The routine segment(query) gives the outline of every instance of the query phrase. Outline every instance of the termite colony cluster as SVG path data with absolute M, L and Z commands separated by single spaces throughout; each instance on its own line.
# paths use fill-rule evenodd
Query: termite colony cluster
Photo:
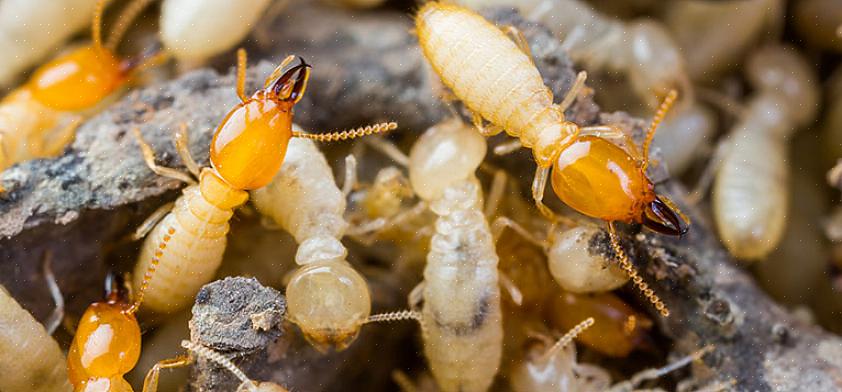
M 842 390 L 842 270 L 842 207 L 832 205 L 842 187 L 842 124 L 842 3 L 837 0 L 633 0 L 248 0 L 0 0 L 0 300 L 0 391 L 317 391 L 386 390 L 423 391 Z

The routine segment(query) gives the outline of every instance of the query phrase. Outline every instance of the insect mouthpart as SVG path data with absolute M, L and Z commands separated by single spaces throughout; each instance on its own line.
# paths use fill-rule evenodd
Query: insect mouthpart
M 311 66 L 305 62 L 303 58 L 299 57 L 299 64 L 291 68 L 278 78 L 278 80 L 272 85 L 271 90 L 281 101 L 296 103 L 302 98 L 308 82 Z
M 670 205 L 666 203 L 656 196 L 655 199 L 646 205 L 642 220 L 643 225 L 652 230 L 662 234 L 682 236 L 687 233 L 689 228 L 686 222 L 681 218 L 679 214 L 672 209 Z

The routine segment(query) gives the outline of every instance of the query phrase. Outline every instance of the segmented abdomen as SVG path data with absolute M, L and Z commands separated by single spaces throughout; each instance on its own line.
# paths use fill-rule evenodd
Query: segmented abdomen
M 31 391 L 36 392 L 71 391 L 66 370 L 66 361 L 64 355 L 56 342 L 33 316 L 19 305 L 4 288 L 0 285 L 0 391 Z
M 434 202 L 433 209 L 438 215 L 425 270 L 424 304 L 422 312 L 422 323 L 424 327 L 424 348 L 432 372 L 443 391 L 485 391 L 490 387 L 498 370 L 502 351 L 502 324 L 497 266 L 498 260 L 487 221 L 481 211 L 478 185 L 472 180 L 447 188 L 442 200 Z
M 33 99 L 28 89 L 23 88 L 14 91 L 0 102 L 0 149 L 0 171 L 15 163 L 39 157 L 35 148 L 35 144 L 46 142 L 47 132 L 55 128 L 61 121 L 62 113 L 45 107 Z M 72 117 L 69 113 L 65 116 Z
M 154 257 L 158 257 L 159 262 L 145 293 L 143 306 L 155 312 L 164 313 L 171 313 L 187 306 L 201 287 L 212 279 L 221 262 L 226 245 L 226 235 L 229 229 L 229 222 L 234 210 L 218 208 L 206 200 L 200 191 L 198 184 L 184 189 L 183 194 L 176 202 L 173 210 L 159 222 L 145 240 L 138 262 L 135 267 L 133 276 L 135 288 L 140 288 L 145 274 Z
M 531 59 L 508 38 L 501 30 L 470 10 L 451 5 L 429 2 L 418 12 L 416 20 L 419 42 L 425 56 L 446 85 L 472 110 L 480 114 L 489 121 L 503 128 L 512 136 L 521 138 L 525 147 L 532 147 L 541 129 L 562 123 L 563 117 L 553 104 L 553 97 Z

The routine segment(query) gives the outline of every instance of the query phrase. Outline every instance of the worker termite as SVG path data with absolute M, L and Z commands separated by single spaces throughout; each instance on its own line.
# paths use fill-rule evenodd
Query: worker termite
M 75 136 L 75 130 L 85 116 L 95 110 L 97 106 L 131 80 L 133 75 L 159 60 L 161 56 L 152 56 L 148 58 L 119 59 L 113 51 L 132 20 L 151 0 L 136 0 L 125 8 L 117 25 L 105 45 L 101 39 L 101 20 L 105 0 L 99 0 L 93 20 L 92 44 L 78 48 L 39 67 L 25 85 L 13 91 L 0 102 L 0 171 L 14 163 L 29 159 L 53 156 L 59 153 Z
M 241 392 L 287 392 L 287 389 L 277 384 L 270 382 L 256 382 L 247 377 L 244 372 L 240 369 L 232 362 L 221 354 L 207 347 L 192 342 L 187 340 L 182 340 L 181 346 L 200 358 L 213 363 L 228 370 L 242 382 L 236 391 Z M 181 356 L 171 359 L 162 361 L 157 365 L 151 369 L 144 381 L 144 392 L 154 392 L 157 390 L 160 369 L 186 366 L 194 362 L 193 357 Z
M 644 314 L 637 311 L 614 294 L 609 292 L 585 294 L 562 293 L 553 297 L 545 311 L 546 316 L 554 327 L 565 330 L 575 327 L 578 322 L 584 318 L 591 317 L 595 320 L 595 325 L 577 335 L 576 340 L 581 343 L 605 355 L 613 357 L 626 357 L 635 349 L 640 347 L 645 341 L 647 332 L 652 326 L 652 321 Z
M 294 60 L 294 56 L 287 57 L 266 80 L 263 87 L 250 97 L 245 96 L 246 53 L 241 49 L 238 53 L 237 94 L 241 102 L 227 114 L 214 133 L 210 148 L 210 168 L 199 169 L 186 147 L 186 124 L 176 134 L 176 147 L 183 161 L 193 175 L 199 178 L 198 184 L 187 174 L 171 168 L 160 167 L 155 163 L 154 151 L 143 140 L 137 128 L 135 132 L 147 164 L 154 173 L 191 183 L 173 205 L 165 206 L 149 218 L 134 235 L 138 239 L 151 231 L 143 246 L 134 274 L 134 283 L 147 298 L 145 304 L 150 311 L 161 313 L 171 313 L 185 307 L 201 286 L 209 281 L 221 262 L 226 243 L 226 236 L 234 209 L 246 202 L 249 196 L 246 191 L 258 189 L 270 183 L 283 162 L 289 141 L 293 137 L 307 138 L 319 141 L 343 140 L 393 129 L 393 127 L 371 127 L 325 134 L 308 134 L 292 130 L 293 107 L 304 95 L 311 68 L 301 59 L 300 64 L 285 69 Z M 157 279 L 149 284 L 146 274 L 159 269 Z
M 422 51 L 442 80 L 473 113 L 476 124 L 483 135 L 491 135 L 504 130 L 533 152 L 537 167 L 532 193 L 537 208 L 550 220 L 559 221 L 559 217 L 543 204 L 543 193 L 551 173 L 553 190 L 561 200 L 578 212 L 608 222 L 610 238 L 621 266 L 644 294 L 665 317 L 669 314 L 667 308 L 636 272 L 623 251 L 614 228 L 614 221 L 640 223 L 657 232 L 672 235 L 681 235 L 687 231 L 687 220 L 667 198 L 655 193 L 653 184 L 646 176 L 649 148 L 654 132 L 677 96 L 674 90 L 667 94 L 649 129 L 641 156 L 632 142 L 628 144 L 629 153 L 604 138 L 610 136 L 629 138 L 626 134 L 609 126 L 582 127 L 564 119 L 563 112 L 575 98 L 584 82 L 585 74 L 581 73 L 571 90 L 559 105 L 553 104 L 552 95 L 535 66 L 525 52 L 527 47 L 522 50 L 499 29 L 476 13 L 461 7 L 429 1 L 420 9 L 416 17 L 416 26 Z M 488 119 L 493 125 L 487 129 L 482 124 L 482 119 Z
M 71 391 L 71 386 L 68 379 L 65 357 L 56 341 L 50 336 L 50 332 L 19 304 L 4 287 L 0 284 L 0 374 L 0 391 L 32 391 L 36 392 Z
M 161 30 L 160 36 L 168 51 L 180 60 L 198 63 L 232 48 L 236 45 L 248 34 L 273 0 L 250 0 L 247 5 L 225 0 L 163 0 L 161 8 L 160 22 Z
M 4 1 L 0 7 L 0 53 L 4 53 L 0 61 L 0 85 L 6 85 L 13 81 L 16 75 L 45 57 L 54 49 L 71 36 L 88 25 L 95 11 L 98 0 L 64 0 L 57 4 L 56 0 L 29 0 L 27 1 Z
M 283 165 L 268 185 L 252 192 L 252 199 L 258 211 L 270 217 L 293 236 L 299 244 L 294 261 L 300 266 L 292 275 L 286 288 L 287 318 L 297 324 L 310 342 L 317 348 L 325 352 L 330 345 L 343 350 L 356 338 L 360 328 L 368 319 L 371 309 L 371 299 L 366 281 L 346 260 L 347 250 L 340 241 L 349 225 L 344 218 L 346 204 L 345 193 L 336 186 L 331 169 L 324 156 L 311 140 L 298 139 L 290 141 Z M 396 128 L 396 123 L 383 123 L 364 129 L 361 134 L 377 133 Z
M 524 352 L 512 369 L 509 378 L 512 389 L 516 391 L 591 392 L 631 392 L 642 382 L 660 377 L 700 359 L 712 350 L 713 346 L 707 346 L 662 368 L 644 370 L 634 375 L 628 380 L 612 385 L 609 373 L 599 366 L 577 362 L 575 346 L 571 343 L 575 337 L 594 324 L 594 318 L 588 318 L 577 325 L 554 343 L 545 338 L 532 343 L 526 347 Z
M 789 198 L 786 189 L 789 173 L 787 160 L 787 139 L 796 130 L 812 121 L 817 111 L 818 93 L 815 74 L 809 65 L 793 50 L 778 45 L 755 50 L 747 64 L 747 77 L 757 91 L 743 110 L 744 115 L 734 127 L 711 166 L 717 169 L 712 198 L 714 215 L 721 239 L 732 254 L 739 259 L 752 260 L 762 258 L 774 249 L 780 240 L 785 224 Z

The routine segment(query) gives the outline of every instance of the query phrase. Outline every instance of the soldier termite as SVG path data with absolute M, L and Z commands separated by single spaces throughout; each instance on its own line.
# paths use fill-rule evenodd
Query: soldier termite
M 232 362 L 221 354 L 207 347 L 192 342 L 187 340 L 182 340 L 181 346 L 200 358 L 213 363 L 228 370 L 242 382 L 236 391 L 241 392 L 287 392 L 287 389 L 277 384 L 270 382 L 256 382 L 247 377 L 244 372 L 240 369 Z M 153 392 L 157 391 L 159 373 L 161 369 L 186 366 L 194 362 L 193 357 L 181 356 L 172 359 L 161 361 L 148 373 L 144 383 L 144 391 Z
M 180 60 L 198 63 L 232 48 L 236 45 L 248 34 L 273 0 L 250 0 L 246 4 L 224 0 L 163 0 L 160 19 L 161 39 L 170 53 Z M 288 0 L 275 0 L 281 2 Z
M 67 374 L 66 359 L 57 342 L 50 336 L 50 332 L 17 302 L 4 287 L 0 284 L 0 371 L 3 375 L 0 379 L 0 391 L 30 391 L 37 392 L 70 391 L 71 387 Z M 57 305 L 61 302 L 57 299 Z
M 743 115 L 722 145 L 711 166 L 717 169 L 712 198 L 714 216 L 722 241 L 736 258 L 751 260 L 762 258 L 774 249 L 779 241 L 785 225 L 788 196 L 786 189 L 789 173 L 787 162 L 787 139 L 796 130 L 812 121 L 817 111 L 818 93 L 815 74 L 811 68 L 794 50 L 776 45 L 756 50 L 747 63 L 747 77 L 757 90 L 743 111 Z
M 343 140 L 393 129 L 393 127 L 371 127 L 325 134 L 308 134 L 292 130 L 293 107 L 303 97 L 311 67 L 301 59 L 300 64 L 285 69 L 294 60 L 294 56 L 287 57 L 266 80 L 262 88 L 249 97 L 245 95 L 246 52 L 242 50 L 238 51 L 237 94 L 241 102 L 227 114 L 214 133 L 210 148 L 210 168 L 199 169 L 186 147 L 186 125 L 182 126 L 176 137 L 177 150 L 191 173 L 199 178 L 198 185 L 187 173 L 155 165 L 154 151 L 142 140 L 139 130 L 134 129 L 146 162 L 154 173 L 191 183 L 167 213 L 167 205 L 154 214 L 134 235 L 139 239 L 151 230 L 143 246 L 134 274 L 134 284 L 147 298 L 145 304 L 150 311 L 161 313 L 172 313 L 186 306 L 201 286 L 209 281 L 220 264 L 226 244 L 226 236 L 234 209 L 246 202 L 249 197 L 247 191 L 257 189 L 269 184 L 283 162 L 289 140 L 294 137 L 325 141 Z M 159 269 L 156 281 L 148 282 L 148 275 Z
M 0 9 L 0 53 L 4 53 L 0 61 L 0 86 L 10 84 L 18 73 L 35 64 L 75 33 L 88 25 L 95 11 L 98 0 L 26 0 L 22 1 L 4 1 Z
M 132 20 L 151 0 L 136 0 L 125 8 L 117 25 L 105 45 L 101 39 L 101 20 L 105 0 L 99 0 L 93 20 L 92 43 L 74 50 L 39 67 L 25 85 L 13 91 L 0 102 L 0 171 L 19 161 L 57 155 L 75 137 L 75 130 L 85 116 L 96 109 L 98 105 L 126 84 L 137 73 L 160 59 L 158 55 L 147 58 L 119 59 L 114 51 L 121 37 Z
M 290 141 L 283 165 L 269 184 L 252 192 L 252 199 L 258 211 L 270 217 L 283 228 L 292 234 L 299 244 L 295 259 L 300 268 L 293 273 L 286 288 L 287 318 L 297 324 L 310 342 L 317 348 L 325 352 L 330 345 L 342 350 L 353 341 L 371 313 L 371 303 L 367 282 L 346 260 L 347 250 L 340 241 L 349 225 L 344 218 L 346 204 L 345 193 L 336 186 L 331 169 L 324 156 L 311 140 L 298 139 Z M 364 134 L 386 131 L 396 127 L 396 123 L 385 123 L 370 127 Z
M 610 136 L 629 138 L 625 133 L 609 126 L 581 127 L 564 119 L 563 112 L 575 98 L 584 83 L 585 74 L 581 73 L 571 90 L 559 105 L 553 104 L 552 94 L 544 84 L 540 74 L 526 53 L 527 47 L 520 48 L 499 29 L 476 13 L 461 7 L 429 1 L 420 9 L 416 17 L 416 26 L 422 51 L 442 80 L 472 112 L 477 126 L 484 135 L 492 135 L 502 130 L 519 140 L 523 146 L 532 149 L 537 166 L 532 195 L 539 210 L 552 221 L 562 220 L 543 204 L 543 194 L 549 176 L 556 195 L 569 206 L 585 215 L 608 222 L 610 238 L 622 268 L 628 273 L 635 284 L 665 317 L 669 314 L 665 305 L 640 277 L 623 252 L 613 226 L 615 221 L 639 223 L 657 232 L 672 235 L 681 235 L 687 231 L 687 220 L 667 198 L 655 193 L 653 184 L 646 176 L 649 148 L 655 130 L 677 97 L 675 90 L 667 94 L 650 127 L 640 155 L 633 143 L 628 143 L 629 153 L 604 138 Z M 493 125 L 487 129 L 481 124 L 484 118 Z
M 645 370 L 635 374 L 628 380 L 612 385 L 609 373 L 599 366 L 577 362 L 575 346 L 571 342 L 576 336 L 594 324 L 594 318 L 589 318 L 578 324 L 556 342 L 552 342 L 545 338 L 533 343 L 526 347 L 522 358 L 519 358 L 513 367 L 509 376 L 510 384 L 514 391 L 591 392 L 632 392 L 642 382 L 660 377 L 700 359 L 712 350 L 713 346 L 707 346 L 662 368 Z

